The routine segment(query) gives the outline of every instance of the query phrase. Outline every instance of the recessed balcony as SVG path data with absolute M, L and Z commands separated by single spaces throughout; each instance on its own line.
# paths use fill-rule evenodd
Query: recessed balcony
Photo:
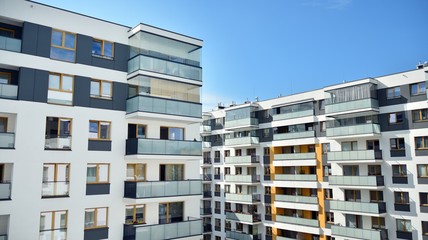
M 124 238 L 122 239 L 131 240 L 147 239 L 154 240 L 160 240 L 169 239 L 184 238 L 194 236 L 202 235 L 203 230 L 202 226 L 202 222 L 201 218 L 196 220 L 192 220 L 172 223 L 151 225 L 128 225 L 124 224 Z
M 249 233 L 242 232 L 232 231 L 227 230 L 226 233 L 226 239 L 244 240 L 261 240 L 261 234 L 253 235 Z
M 257 155 L 249 155 L 245 156 L 239 156 L 225 157 L 225 163 L 228 164 L 235 164 L 239 165 L 244 164 L 250 164 L 259 163 L 259 156 Z
M 184 180 L 182 181 L 163 181 L 145 182 L 125 181 L 124 190 L 124 197 L 127 198 L 137 199 L 150 198 L 171 197 L 176 196 L 202 195 L 202 180 Z
M 326 104 L 325 109 L 325 114 L 329 116 L 336 115 L 341 115 L 351 113 L 366 111 L 374 111 L 378 112 L 379 110 L 379 106 L 378 101 L 377 99 L 369 98 L 365 98 L 367 99 L 362 99 L 344 102 L 330 104 Z
M 375 188 L 384 186 L 384 180 L 383 176 L 329 176 L 329 184 L 332 185 L 337 186 L 341 186 L 349 188 L 371 187 L 375 187 Z
M 326 133 L 327 137 L 334 138 L 342 138 L 344 137 L 349 138 L 358 137 L 358 135 L 370 136 L 379 135 L 380 135 L 380 125 L 378 124 L 369 123 L 365 124 L 360 124 L 356 125 L 346 126 L 327 128 Z
M 283 140 L 296 139 L 307 138 L 311 138 L 315 137 L 315 131 L 303 131 L 299 132 L 295 132 L 283 133 L 278 133 L 273 135 L 273 140 Z
M 230 182 L 247 183 L 256 183 L 260 182 L 260 175 L 225 175 L 225 181 Z
M 11 199 L 11 183 L 7 183 L 3 182 L 1 183 L 0 184 L 0 200 L 7 200 Z
M 211 142 L 205 142 L 205 140 L 202 144 L 202 145 L 204 149 L 208 149 L 212 147 L 212 146 Z
M 259 214 L 244 213 L 232 212 L 226 212 L 226 219 L 229 220 L 237 221 L 251 224 L 252 223 L 257 223 L 261 222 L 261 215 Z
M 298 111 L 286 113 L 278 114 L 272 115 L 273 121 L 285 120 L 289 119 L 293 119 L 303 117 L 312 116 L 314 115 L 314 111 L 313 109 L 309 109 L 309 110 Z
M 309 204 L 318 204 L 318 200 L 316 196 L 306 196 L 288 195 L 275 195 L 275 201 L 282 202 L 298 203 Z
M 385 202 L 359 202 L 347 201 L 333 200 L 329 200 L 330 211 L 331 210 L 333 210 L 347 212 L 351 212 L 369 214 L 373 214 L 377 215 L 379 214 L 386 213 L 386 206 Z
M 52 136 L 46 136 L 45 139 L 45 149 L 48 150 L 71 150 L 72 136 L 67 135 L 61 136 L 54 136 L 50 135 Z
M 15 147 L 15 133 L 7 132 L 0 132 L 0 149 L 14 149 Z
M 287 216 L 280 215 L 276 215 L 276 222 L 292 224 L 307 226 L 312 227 L 319 227 L 319 223 L 318 220 L 314 219 L 301 218 L 297 217 Z
M 317 181 L 316 175 L 314 174 L 275 174 L 275 181 Z
M 258 125 L 259 123 L 257 118 L 243 118 L 245 119 L 234 120 L 230 120 L 225 122 L 225 126 L 224 127 L 226 130 L 231 129 L 242 129 L 240 128 L 249 129 L 258 128 Z
M 200 131 L 201 135 L 205 135 L 210 134 L 212 130 L 211 127 L 212 126 L 206 125 L 201 125 L 200 127 Z
M 275 154 L 274 157 L 273 165 L 276 166 L 306 166 L 311 165 L 315 166 L 316 164 L 316 155 L 313 151 L 308 153 L 291 153 L 279 154 Z
M 198 156 L 202 156 L 202 142 L 198 141 L 173 140 L 155 139 L 149 139 L 126 139 L 126 155 L 132 155 L 136 154 L 143 155 L 175 155 Z
M 0 84 L 0 98 L 9 99 L 17 99 L 18 90 L 18 86 L 17 85 L 5 84 Z M 0 37 L 1 39 L 1 35 Z
M 226 194 L 225 198 L 227 202 L 235 202 L 248 204 L 259 203 L 261 200 L 261 195 L 259 194 L 240 194 L 230 193 L 226 193 Z
M 208 207 L 204 208 L 200 208 L 200 215 L 206 215 L 204 216 L 208 215 L 211 215 L 212 213 L 212 208 Z
M 327 161 L 333 163 L 331 162 L 338 163 L 350 163 L 369 162 L 373 162 L 382 161 L 382 151 L 380 150 L 358 150 L 356 151 L 345 151 L 327 152 Z
M 247 146 L 254 145 L 258 145 L 259 143 L 259 139 L 258 137 L 244 136 L 246 137 L 241 137 L 235 138 L 225 139 L 225 146 L 234 146 L 249 145 Z
M 335 225 L 331 225 L 331 231 L 333 236 L 337 236 L 351 238 L 369 240 L 384 240 L 388 239 L 387 232 L 386 228 L 382 230 L 372 229 L 365 229 L 348 227 Z
M 0 49 L 3 50 L 11 51 L 16 52 L 21 52 L 21 47 L 22 41 L 21 39 L 13 38 L 2 36 L 0 36 Z

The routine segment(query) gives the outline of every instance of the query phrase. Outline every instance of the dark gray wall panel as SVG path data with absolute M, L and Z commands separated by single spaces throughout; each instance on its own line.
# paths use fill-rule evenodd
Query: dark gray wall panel
M 416 102 L 423 101 L 427 100 L 427 97 L 425 93 L 422 94 L 414 95 L 413 94 L 410 98 L 410 102 Z
M 114 69 L 120 71 L 127 72 L 128 70 L 128 61 L 130 57 L 130 48 L 128 45 L 124 45 L 119 43 L 115 43 L 115 47 L 114 52 L 115 50 L 114 61 Z
M 428 184 L 428 179 L 423 177 L 422 178 L 418 177 L 418 184 Z
M 412 236 L 412 232 L 408 232 L 396 231 L 396 237 L 399 239 L 407 239 L 409 240 L 413 239 Z
M 90 107 L 90 78 L 79 76 L 75 76 L 74 81 L 73 103 L 74 106 Z
M 97 140 L 88 140 L 88 150 L 91 151 L 111 151 L 111 146 L 112 142 L 111 141 Z
M 415 149 L 415 155 L 418 156 L 428 156 L 428 150 L 426 149 Z
M 260 129 L 258 130 L 259 142 L 269 142 L 273 141 L 273 131 L 270 127 L 269 129 L 269 134 L 266 136 L 264 136 L 263 131 L 264 133 L 264 129 Z
M 115 110 L 126 111 L 126 102 L 128 95 L 128 85 L 123 83 L 114 82 L 113 85 L 113 108 L 111 109 Z
M 401 97 L 391 99 L 387 99 L 387 88 L 383 89 L 380 89 L 377 91 L 379 106 L 386 106 L 399 104 L 403 104 L 408 102 L 409 96 L 408 85 L 403 85 L 405 86 L 400 86 L 400 89 Z
M 108 237 L 108 232 L 109 228 L 107 227 L 103 228 L 99 228 L 91 229 L 84 230 L 84 240 L 94 240 L 107 239 Z
M 77 38 L 76 57 L 76 63 L 79 63 L 87 65 L 91 65 L 92 61 L 92 38 L 88 36 L 79 34 L 77 34 Z
M 51 39 L 52 29 L 49 27 L 38 25 L 38 29 L 37 48 L 37 56 L 50 58 Z
M 405 150 L 390 150 L 390 157 L 405 157 L 406 155 L 406 154 Z
M 102 184 L 86 184 L 86 195 L 98 195 L 109 194 L 110 192 L 110 183 L 104 183 Z
M 23 25 L 22 42 L 22 47 L 21 49 L 22 53 L 34 55 L 38 54 L 37 53 L 37 43 L 38 29 L 38 25 L 32 23 L 26 22 L 25 21 Z
M 114 60 L 102 58 L 103 57 L 92 57 L 92 65 L 98 67 L 110 69 L 114 69 Z
M 389 124 L 389 113 L 384 114 L 380 114 L 378 115 L 379 119 L 379 123 L 381 127 L 381 131 L 383 132 L 386 131 L 391 131 L 408 130 L 409 128 L 410 123 L 409 122 L 409 112 L 401 112 L 404 116 L 403 123 L 393 124 Z
M 410 126 L 411 129 L 415 129 L 428 128 L 428 121 L 414 122 L 411 121 Z
M 37 102 L 47 103 L 47 98 L 49 73 L 47 71 L 37 70 L 35 72 L 34 91 L 34 101 Z
M 92 98 L 91 96 L 90 101 L 90 107 L 94 108 L 107 109 L 112 109 L 113 107 L 113 102 L 112 100 L 97 98 Z
M 33 101 L 34 97 L 34 85 L 35 71 L 36 70 L 27 68 L 21 67 L 20 70 L 18 86 L 18 100 Z

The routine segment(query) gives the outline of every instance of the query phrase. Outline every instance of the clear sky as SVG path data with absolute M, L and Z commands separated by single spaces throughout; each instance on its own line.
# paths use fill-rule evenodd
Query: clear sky
M 228 0 L 68 0 L 37 0 L 39 2 L 133 27 L 140 22 L 177 32 L 204 40 L 202 60 L 204 86 L 202 91 L 204 110 L 211 110 L 219 101 L 227 105 L 234 101 L 239 104 L 246 100 L 253 100 L 257 96 L 261 100 L 321 88 L 328 85 L 369 77 L 373 77 L 413 69 L 419 61 L 428 61 L 428 0 Z

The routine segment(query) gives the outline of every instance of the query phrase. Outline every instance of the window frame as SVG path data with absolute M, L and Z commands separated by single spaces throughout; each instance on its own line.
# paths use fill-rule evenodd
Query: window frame
M 401 87 L 399 86 L 395 86 L 397 87 L 392 87 L 387 89 L 387 91 L 386 98 L 389 99 L 393 99 L 400 98 L 401 96 Z M 398 97 L 395 93 L 397 92 L 394 90 L 398 89 L 399 94 Z M 392 93 L 392 97 L 389 97 L 389 93 L 391 89 Z
M 127 173 L 126 180 L 126 181 L 130 181 L 141 182 L 147 181 L 147 164 L 143 163 L 127 163 L 126 166 L 128 171 L 128 166 L 132 166 L 133 167 L 134 175 L 132 178 L 133 179 L 129 178 Z M 137 172 L 138 174 L 137 168 L 138 170 L 138 165 L 140 165 L 144 166 L 144 171 L 143 173 L 144 179 L 137 179 L 135 173 Z
M 50 88 L 49 85 L 49 80 L 48 83 L 48 90 L 60 92 L 73 93 L 74 91 L 74 77 L 73 75 L 58 73 L 50 72 L 49 74 L 49 78 L 52 75 L 58 76 L 59 78 L 59 89 Z M 63 90 L 63 77 L 66 76 L 67 76 L 72 78 L 72 82 L 71 87 L 72 85 L 72 89 L 71 91 L 65 90 Z M 50 81 L 50 78 L 49 79 Z
M 52 29 L 51 32 L 50 51 L 52 52 L 52 48 L 60 49 L 69 51 L 73 51 L 73 58 L 71 61 L 64 59 L 56 58 L 52 58 L 51 54 L 49 58 L 61 61 L 70 62 L 75 62 L 76 60 L 76 54 L 77 38 L 77 34 L 75 33 L 70 32 L 58 29 Z M 62 42 L 61 40 L 61 45 L 57 45 L 53 43 L 53 33 L 56 32 L 60 32 L 61 34 Z M 73 35 L 74 37 L 74 42 L 73 44 L 74 48 L 70 48 L 65 46 L 66 44 L 66 38 L 67 34 Z
M 0 83 L 0 84 L 4 84 L 7 85 L 11 84 L 12 78 L 12 74 L 13 73 L 9 72 L 0 71 L 0 76 L 6 76 L 7 82 L 8 83 Z
M 94 208 L 85 208 L 85 217 L 84 230 L 100 228 L 104 228 L 108 227 L 109 209 L 109 207 L 96 207 Z M 89 210 L 94 210 L 94 222 L 92 227 L 87 227 L 86 220 L 86 212 Z M 106 214 L 105 225 L 98 225 L 98 210 L 100 209 L 106 209 Z
M 129 225 L 138 224 L 144 224 L 147 222 L 145 221 L 146 215 L 146 204 L 133 204 L 131 205 L 126 205 L 125 208 L 125 224 Z M 127 208 L 129 208 L 132 207 L 133 209 L 133 219 L 131 224 L 131 222 L 127 222 L 127 218 L 126 220 L 127 215 L 126 212 Z M 138 221 L 137 218 L 137 208 L 139 207 L 143 207 L 143 219 L 142 221 Z
M 421 109 L 413 110 L 412 113 L 412 118 L 413 122 L 424 122 L 428 121 L 428 110 L 426 107 L 425 109 Z M 425 112 L 425 119 L 423 118 L 423 114 L 421 113 Z M 414 116 L 418 116 L 419 120 L 414 120 L 417 118 Z
M 0 116 L 0 121 L 4 121 L 4 126 L 6 131 L 3 133 L 7 133 L 8 131 L 7 132 L 8 126 L 8 117 L 6 117 Z
M 405 164 L 395 164 L 391 165 L 392 167 L 392 176 L 395 177 L 405 177 L 409 176 L 407 174 L 407 165 Z M 398 168 L 398 173 L 399 173 L 398 175 L 394 175 L 395 171 L 394 172 L 394 168 Z M 405 172 L 405 174 L 402 174 L 400 173 Z M 403 168 L 404 166 L 404 170 Z
M 410 199 L 409 192 L 399 191 L 394 191 L 394 204 L 409 205 L 410 205 Z M 397 200 L 397 196 L 399 197 Z
M 93 120 L 89 120 L 89 131 L 87 132 L 91 133 L 90 125 L 92 121 L 92 123 L 97 123 L 98 127 L 97 125 L 98 132 L 97 133 L 97 138 L 93 138 L 89 137 L 89 140 L 107 141 L 111 141 L 111 121 Z M 100 138 L 101 132 L 101 123 L 108 123 L 109 125 L 108 138 Z
M 420 206 L 428 207 L 428 192 L 419 192 L 419 200 Z M 425 203 L 423 203 L 423 199 L 422 201 L 423 198 Z
M 409 219 L 396 219 L 396 225 L 397 231 L 402 232 L 410 232 L 413 230 L 411 229 L 407 229 L 407 222 L 410 222 L 410 227 L 412 227 L 411 222 L 411 220 Z M 404 226 L 404 230 L 399 230 L 398 225 L 399 227 L 399 222 L 404 222 L 404 224 L 401 224 Z
M 113 81 L 104 80 L 96 79 L 91 79 L 90 84 L 90 97 L 93 98 L 97 98 L 109 100 L 112 100 L 113 96 Z M 108 83 L 111 85 L 110 89 L 110 93 L 109 96 L 103 96 L 103 83 Z M 92 91 L 92 83 L 94 82 L 98 83 L 99 88 L 98 95 L 95 95 L 91 93 Z
M 404 138 L 400 137 L 402 138 L 392 138 L 388 139 L 390 140 L 390 150 L 396 151 L 397 150 L 405 150 L 405 138 Z M 400 146 L 400 142 L 398 142 L 402 139 L 403 143 L 403 147 L 404 146 L 402 149 Z M 393 141 L 396 143 L 393 143 L 397 146 L 394 148 L 392 146 L 392 142 L 393 144 L 392 140 Z
M 182 218 L 183 220 L 185 216 L 184 212 L 185 208 L 185 202 L 183 201 L 174 201 L 170 202 L 159 202 L 158 206 L 162 205 L 160 204 L 165 204 L 167 206 L 166 209 L 166 215 L 165 213 L 166 219 L 166 223 L 163 224 L 173 223 L 175 222 L 171 222 L 172 218 L 171 214 L 169 214 L 171 206 L 171 204 L 180 203 L 181 203 L 183 215 Z M 158 216 L 160 215 L 159 212 L 160 206 L 158 209 Z M 157 221 L 160 221 L 160 217 L 159 220 Z
M 428 168 L 428 164 L 417 164 L 417 174 L 418 178 L 428 178 Z M 427 174 L 426 176 L 421 176 L 420 167 L 421 165 L 423 169 L 424 167 L 425 169 L 425 171 Z
M 110 60 L 112 60 L 114 59 L 114 55 L 115 51 L 114 42 L 100 39 L 94 38 L 93 37 L 92 44 L 95 42 L 101 43 L 101 55 L 95 54 L 93 51 L 93 44 L 91 47 L 91 53 L 93 57 L 98 57 Z M 112 52 L 111 57 L 105 55 L 105 43 L 110 43 L 112 46 Z
M 12 33 L 12 37 L 7 37 L 10 38 L 15 38 L 16 31 L 13 29 L 6 28 L 4 27 L 0 27 L 0 31 L 3 31 Z
M 162 125 L 159 127 L 159 131 L 161 134 L 162 129 L 165 129 L 165 127 L 168 131 L 168 139 L 164 139 L 162 140 L 175 141 L 186 141 L 186 137 L 185 139 L 186 133 L 186 129 L 184 127 L 180 127 L 166 126 Z M 172 139 L 170 137 L 171 129 L 181 129 L 182 131 L 182 140 Z
M 45 232 L 63 229 L 67 229 L 68 225 L 68 210 L 56 210 L 52 211 L 42 211 L 40 212 L 39 225 L 39 232 Z M 51 224 L 50 228 L 42 229 L 41 228 L 41 218 L 43 213 L 51 213 L 52 217 L 51 220 Z M 56 213 L 60 213 L 58 212 L 65 212 L 65 217 L 66 215 L 65 222 L 65 228 L 61 228 L 61 226 L 60 226 L 56 228 L 55 225 L 55 217 Z
M 416 136 L 418 137 L 414 137 L 415 143 L 415 149 L 417 150 L 421 150 L 428 149 L 428 140 L 428 136 Z M 417 147 L 417 139 L 421 139 L 421 143 L 422 147 Z M 427 144 L 425 144 L 426 142 Z
M 392 113 L 388 113 L 388 124 L 390 125 L 403 124 L 404 122 L 404 120 L 405 116 L 403 112 L 394 112 Z M 395 115 L 395 121 L 391 121 L 391 116 L 394 115 Z M 401 116 L 401 120 L 399 122 L 399 116 Z
M 94 165 L 96 166 L 96 170 L 95 174 L 96 180 L 93 182 L 88 182 L 87 175 L 86 173 L 86 184 L 103 184 L 110 183 L 110 163 L 88 163 L 87 166 L 87 170 L 89 166 L 90 165 Z M 107 174 L 107 181 L 100 181 L 100 166 L 103 165 L 107 165 L 108 169 Z
M 411 96 L 413 96 L 425 94 L 426 90 L 426 82 L 424 81 L 422 82 L 414 83 L 410 85 L 410 92 Z M 414 93 L 413 91 L 413 87 L 416 86 L 417 86 L 417 92 Z M 421 85 L 424 85 L 425 92 L 420 90 L 424 89 L 422 88 L 421 88 Z

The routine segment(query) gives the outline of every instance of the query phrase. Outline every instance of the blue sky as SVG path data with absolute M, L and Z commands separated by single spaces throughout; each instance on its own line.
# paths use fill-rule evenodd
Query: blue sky
M 246 100 L 253 100 L 257 96 L 261 100 L 306 91 L 341 82 L 368 77 L 373 77 L 413 69 L 419 61 L 428 61 L 428 32 L 426 28 L 428 21 L 428 0 L 268 0 L 264 1 L 256 0 L 127 0 L 118 1 L 106 0 L 38 0 L 40 2 L 133 27 L 140 22 L 199 38 L 204 40 L 202 60 L 204 86 L 202 91 L 204 110 L 209 110 L 219 102 L 229 105 L 232 101 L 240 103 Z

